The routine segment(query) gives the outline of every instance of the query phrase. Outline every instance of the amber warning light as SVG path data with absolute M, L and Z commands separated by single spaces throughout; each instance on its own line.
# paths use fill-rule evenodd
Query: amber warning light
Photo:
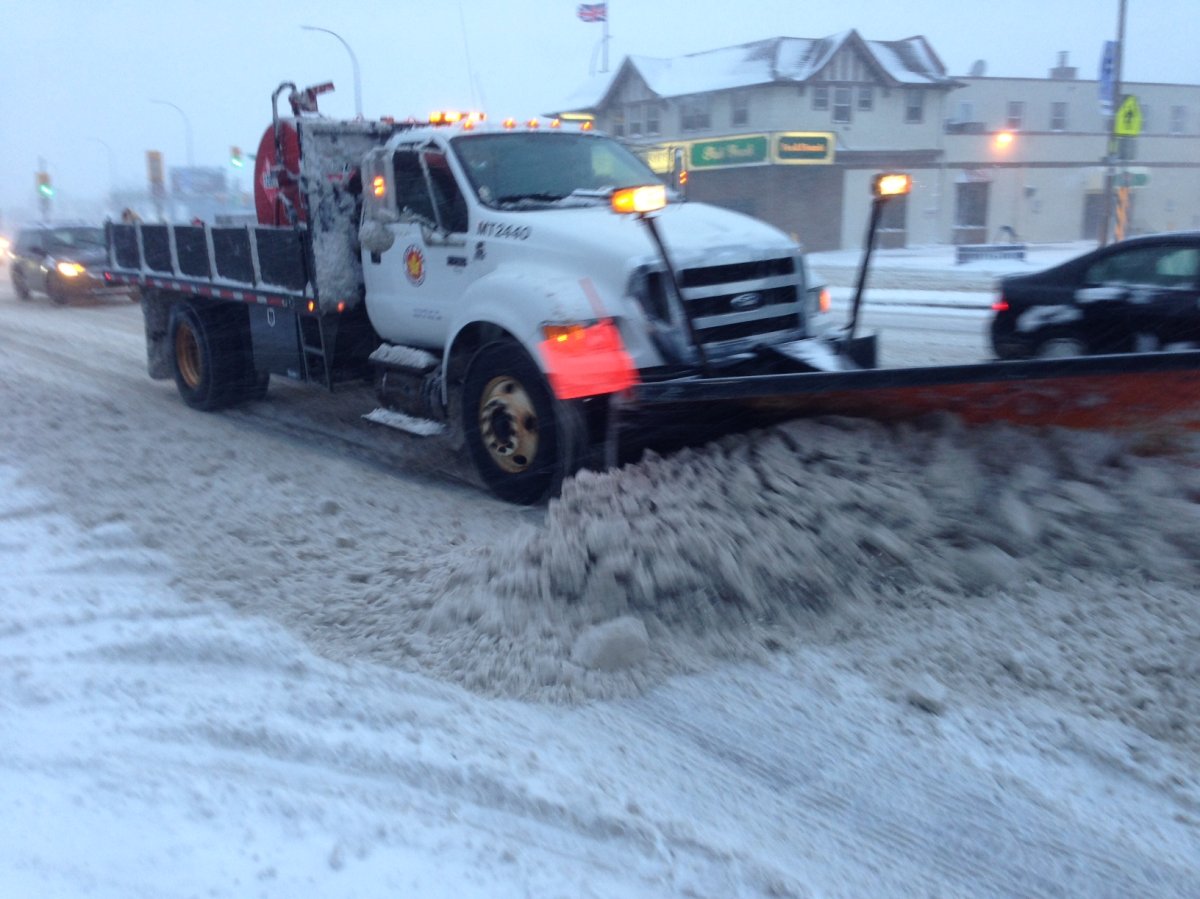
M 660 184 L 626 188 L 617 190 L 612 194 L 611 201 L 612 208 L 615 212 L 624 214 L 633 213 L 645 213 L 663 209 L 666 205 L 666 187 Z

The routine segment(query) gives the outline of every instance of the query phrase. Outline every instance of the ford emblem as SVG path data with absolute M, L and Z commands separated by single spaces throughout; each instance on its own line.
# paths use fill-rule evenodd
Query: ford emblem
M 761 294 L 752 292 L 734 296 L 730 301 L 730 308 L 737 310 L 747 310 L 757 308 L 763 305 L 763 299 Z

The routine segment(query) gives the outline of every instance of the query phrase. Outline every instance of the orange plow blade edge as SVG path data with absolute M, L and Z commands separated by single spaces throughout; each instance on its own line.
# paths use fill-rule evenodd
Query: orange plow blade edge
M 776 418 L 834 414 L 893 421 L 912 419 L 935 412 L 952 413 L 973 424 L 1003 421 L 1021 425 L 1110 430 L 1200 431 L 1200 351 L 1149 353 L 914 368 L 880 369 L 647 382 L 633 388 L 641 404 L 737 401 L 741 405 Z

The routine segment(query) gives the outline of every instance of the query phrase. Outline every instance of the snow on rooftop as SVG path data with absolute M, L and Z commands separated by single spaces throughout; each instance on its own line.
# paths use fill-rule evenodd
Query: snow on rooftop
M 944 68 L 932 54 L 923 38 L 918 36 L 896 41 L 865 41 L 853 29 L 820 39 L 779 37 L 672 58 L 629 56 L 615 72 L 593 76 L 577 89 L 563 105 L 562 109 L 584 109 L 599 106 L 626 68 L 631 67 L 659 97 L 677 97 L 782 81 L 803 82 L 815 77 L 848 42 L 856 41 L 888 77 L 900 84 L 939 84 L 947 80 Z

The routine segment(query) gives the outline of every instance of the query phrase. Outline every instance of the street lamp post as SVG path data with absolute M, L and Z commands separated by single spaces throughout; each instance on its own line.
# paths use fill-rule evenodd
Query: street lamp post
M 191 124 L 184 110 L 172 102 L 153 98 L 150 102 L 171 107 L 177 111 L 183 120 L 185 129 L 187 160 L 188 168 L 194 167 L 193 141 Z
M 315 26 L 302 25 L 301 29 L 326 33 L 334 37 L 343 45 L 350 57 L 352 65 L 354 82 L 355 110 L 357 118 L 362 119 L 363 115 L 361 97 L 361 81 L 359 65 L 356 56 L 347 42 L 338 34 L 331 30 Z

